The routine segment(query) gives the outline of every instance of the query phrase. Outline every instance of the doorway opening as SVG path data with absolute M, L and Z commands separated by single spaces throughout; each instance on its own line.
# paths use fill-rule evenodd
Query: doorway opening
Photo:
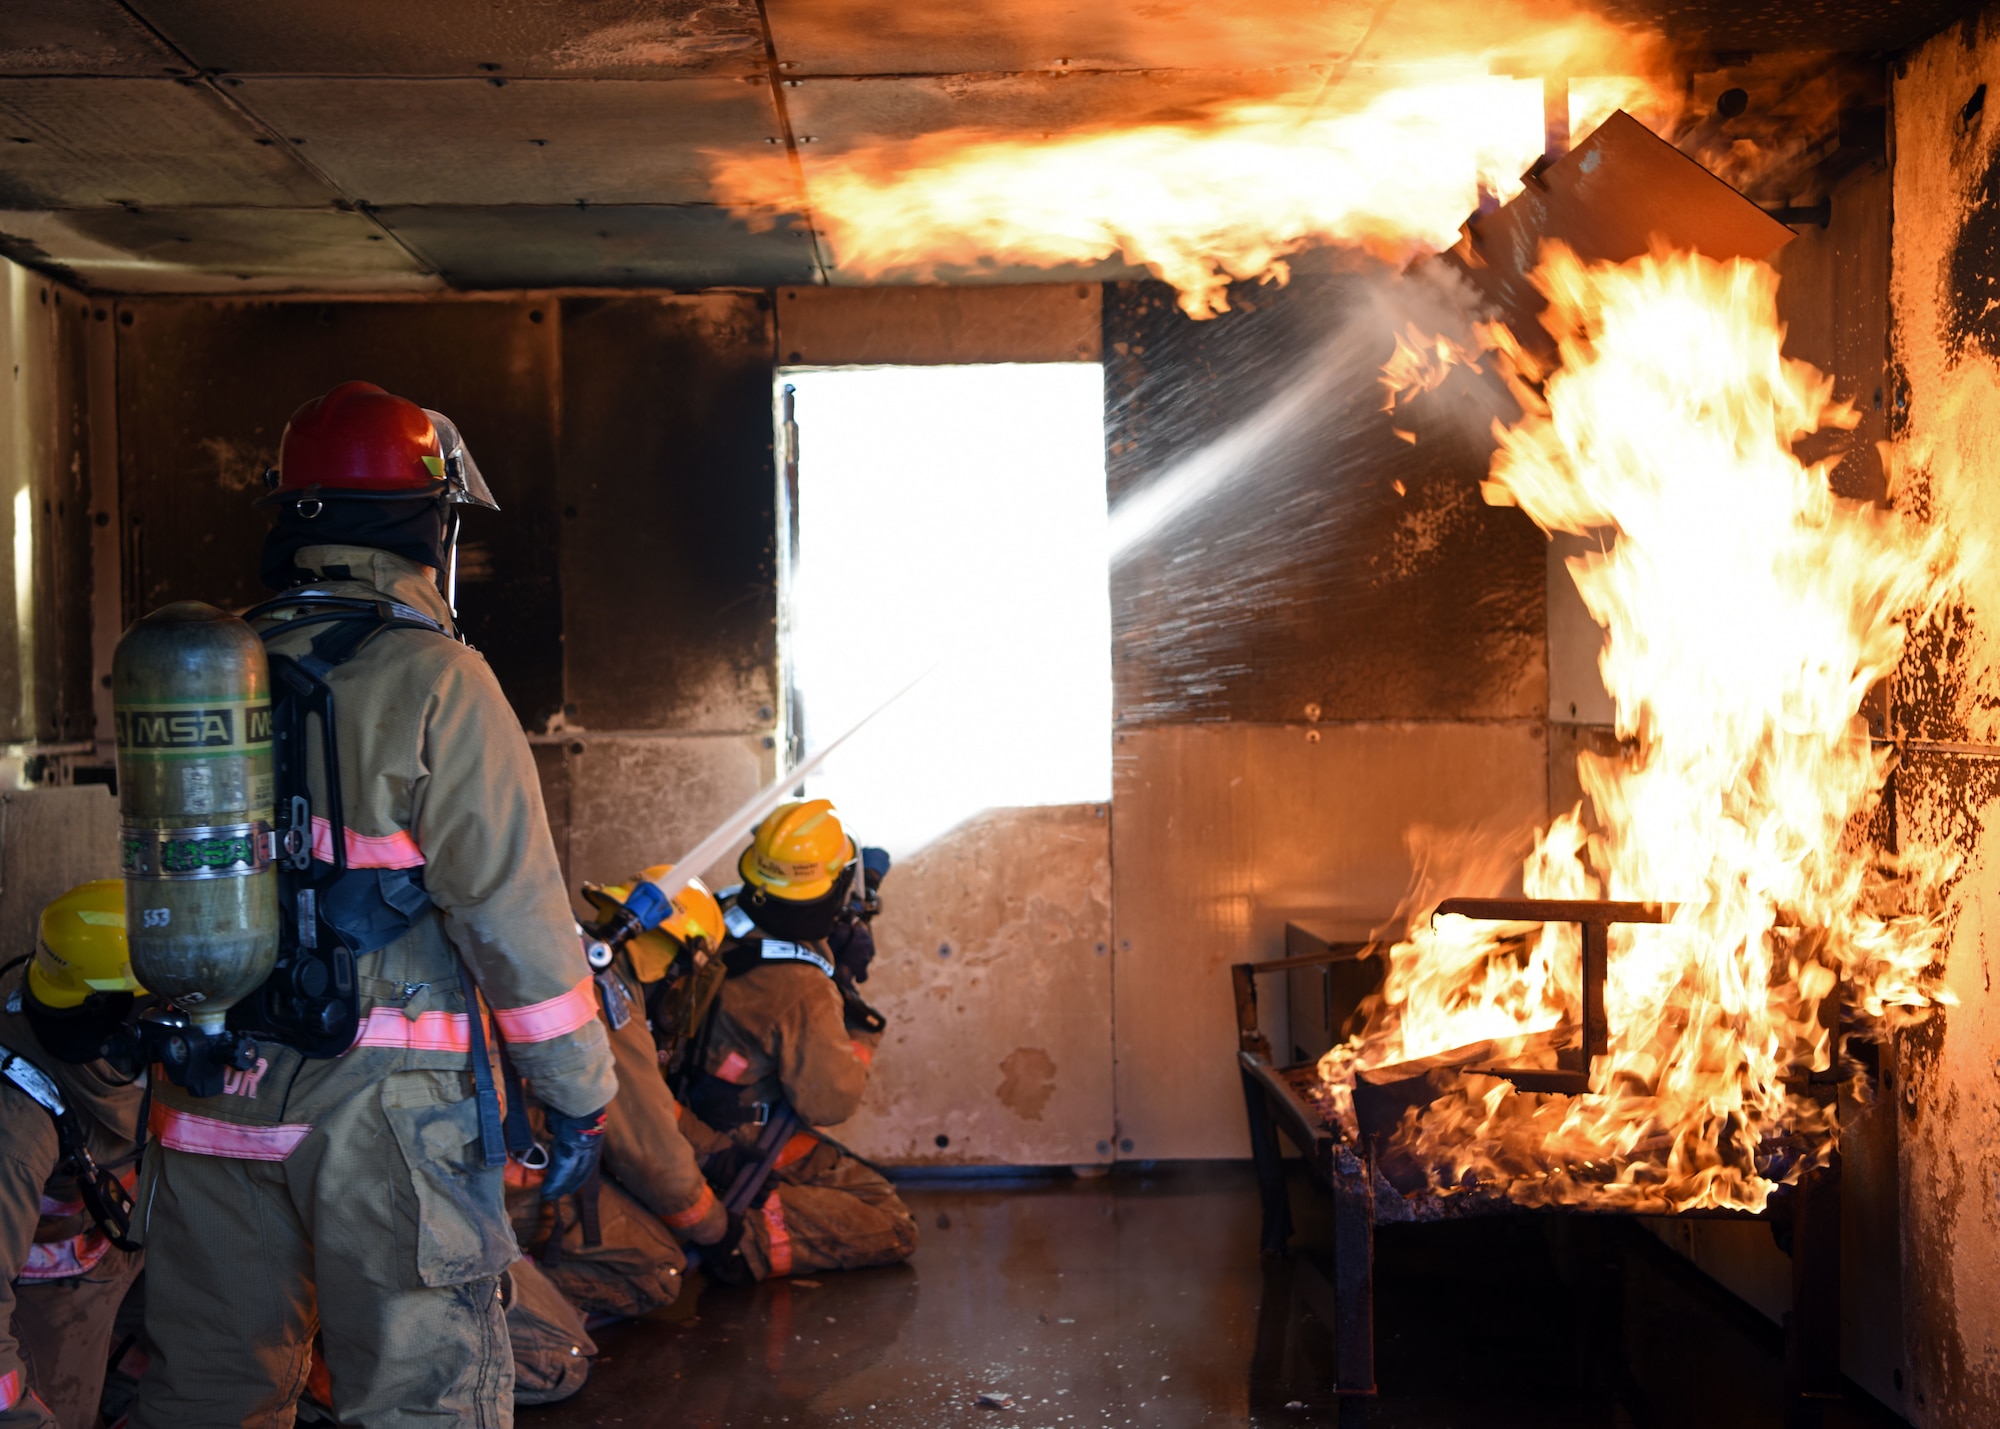
M 920 682 L 842 745 L 806 782 L 808 796 L 831 798 L 860 839 L 906 857 L 984 809 L 1105 802 L 1110 796 L 1111 685 L 1102 368 L 1095 362 L 781 370 L 796 425 L 795 545 L 787 587 L 785 636 L 795 741 L 807 754 L 838 738 L 919 675 Z

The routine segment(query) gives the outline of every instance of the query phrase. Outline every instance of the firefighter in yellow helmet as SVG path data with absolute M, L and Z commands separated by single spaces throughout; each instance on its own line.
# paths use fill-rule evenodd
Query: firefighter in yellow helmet
M 0 1426 L 75 1429 L 97 1426 L 114 1318 L 142 1263 L 127 1241 L 130 1187 L 136 1173 L 142 1085 L 103 1059 L 105 1046 L 122 1028 L 140 991 L 126 954 L 123 882 L 107 879 L 75 887 L 43 909 L 35 952 L 0 971 L 0 1244 L 4 1315 L 0 1315 Z
M 727 936 L 720 952 L 726 978 L 688 1053 L 682 1122 L 730 1216 L 729 1234 L 703 1260 L 722 1279 L 767 1277 L 901 1261 L 916 1248 L 916 1223 L 887 1180 L 817 1130 L 849 1119 L 859 1107 L 884 1023 L 854 989 L 866 976 L 874 945 L 867 923 L 879 905 L 877 890 L 889 860 L 878 850 L 858 850 L 826 799 L 782 805 L 762 823 L 738 863 L 744 883 L 724 911 Z
M 666 1027 L 669 1009 L 700 980 L 722 935 L 722 912 L 708 889 L 697 879 L 675 897 L 670 917 L 616 945 L 587 938 L 600 1016 L 610 1039 L 619 1087 L 607 1111 L 601 1183 L 569 1216 L 537 1199 L 538 1171 L 510 1167 L 508 1201 L 518 1239 L 540 1261 L 540 1274 L 585 1316 L 644 1314 L 677 1298 L 687 1260 L 680 1242 L 712 1243 L 723 1236 L 728 1223 L 678 1125 L 679 1108 L 664 1079 L 655 1029 Z M 522 1316 L 510 1311 L 510 1329 L 515 1341 L 517 1380 L 550 1378 L 553 1369 L 528 1362 L 533 1345 L 550 1340 L 546 1333 L 523 1336 Z M 630 886 L 585 886 L 585 896 L 605 915 L 630 898 Z M 646 881 L 666 876 L 669 865 L 646 869 Z
M 618 1070 L 619 1094 L 608 1110 L 604 1157 L 604 1172 L 683 1239 L 708 1245 L 721 1238 L 727 1222 L 678 1126 L 680 1108 L 660 1073 L 676 1056 L 675 1039 L 695 1023 L 695 1004 L 711 1002 L 722 971 L 717 954 L 725 936 L 722 911 L 711 890 L 697 877 L 675 897 L 673 914 L 659 925 L 630 939 L 597 975 L 601 1013 L 609 1029 Z M 653 881 L 672 871 L 670 864 L 647 869 L 640 877 Z M 603 891 L 622 902 L 630 889 L 614 886 Z

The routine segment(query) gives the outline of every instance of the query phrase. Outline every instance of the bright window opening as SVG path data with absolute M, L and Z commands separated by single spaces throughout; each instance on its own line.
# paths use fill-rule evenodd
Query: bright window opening
M 860 838 L 906 857 L 984 809 L 1105 801 L 1110 795 L 1111 694 L 1102 372 L 1097 364 L 1008 365 L 804 370 L 780 374 L 793 387 L 799 446 L 797 562 L 789 599 L 791 670 L 808 754 L 836 738 L 927 669 L 931 674 L 834 753 L 806 784 L 809 796 L 831 798 Z

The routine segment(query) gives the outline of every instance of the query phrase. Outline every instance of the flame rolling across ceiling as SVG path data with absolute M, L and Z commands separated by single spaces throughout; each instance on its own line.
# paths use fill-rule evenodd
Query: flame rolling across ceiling
M 1289 258 L 1307 247 L 1336 244 L 1399 263 L 1449 243 L 1469 211 L 1519 192 L 1522 174 L 1545 152 L 1544 76 L 1567 76 L 1570 125 L 1584 131 L 1620 107 L 1665 124 L 1680 103 L 1669 83 L 1655 83 L 1663 47 L 1656 38 L 1579 13 L 1462 2 L 1376 10 L 1377 24 L 1335 61 L 1256 97 L 1215 103 L 1194 117 L 1148 122 L 1113 121 L 1031 139 L 1016 132 L 963 128 L 814 157 L 807 189 L 813 218 L 842 275 L 858 280 L 933 275 L 956 268 L 1092 264 L 1121 255 L 1176 286 L 1186 311 L 1197 317 L 1225 311 L 1231 280 L 1285 281 Z M 714 181 L 721 200 L 751 215 L 783 213 L 796 203 L 788 181 L 765 166 L 714 154 Z M 1298 53 L 1312 56 L 1316 38 L 1301 32 Z

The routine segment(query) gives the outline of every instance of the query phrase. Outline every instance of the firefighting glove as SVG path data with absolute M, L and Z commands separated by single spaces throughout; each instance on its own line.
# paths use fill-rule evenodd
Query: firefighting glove
M 584 1117 L 572 1117 L 550 1108 L 546 1110 L 546 1128 L 549 1140 L 547 1165 L 541 1187 L 543 1201 L 553 1201 L 577 1193 L 597 1167 L 601 1156 L 606 1119 L 603 1108 Z
M 719 1283 L 731 1285 L 748 1283 L 755 1278 L 742 1253 L 741 1244 L 746 1228 L 745 1217 L 739 1213 L 728 1213 L 726 1232 L 720 1240 L 700 1251 L 699 1262 L 704 1272 Z
M 871 900 L 875 899 L 883 880 L 891 867 L 892 861 L 888 851 L 875 847 L 863 847 L 860 851 L 860 860 L 862 865 L 865 895 Z
M 865 920 L 851 916 L 842 916 L 836 922 L 828 937 L 828 948 L 837 967 L 846 971 L 857 984 L 868 979 L 869 967 L 875 954 L 875 945 L 871 928 Z

